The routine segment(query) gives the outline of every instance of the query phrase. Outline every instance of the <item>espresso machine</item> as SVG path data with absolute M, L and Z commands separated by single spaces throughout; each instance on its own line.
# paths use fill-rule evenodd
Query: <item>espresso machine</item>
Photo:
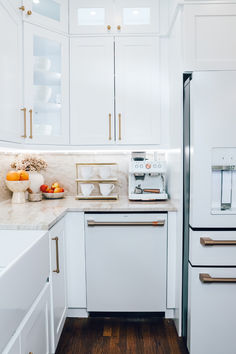
M 132 152 L 132 158 L 129 165 L 129 200 L 145 201 L 164 200 L 168 200 L 168 195 L 166 191 L 166 174 L 167 170 L 166 161 L 161 160 L 157 159 L 146 159 L 146 154 L 143 152 Z

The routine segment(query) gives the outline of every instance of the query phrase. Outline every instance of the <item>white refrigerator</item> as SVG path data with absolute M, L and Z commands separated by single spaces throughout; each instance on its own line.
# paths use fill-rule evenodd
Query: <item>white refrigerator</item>
M 184 200 L 184 226 L 183 291 L 183 335 L 186 339 L 190 354 L 236 354 L 236 206 L 236 71 L 208 71 L 206 72 L 196 72 L 184 75 Z

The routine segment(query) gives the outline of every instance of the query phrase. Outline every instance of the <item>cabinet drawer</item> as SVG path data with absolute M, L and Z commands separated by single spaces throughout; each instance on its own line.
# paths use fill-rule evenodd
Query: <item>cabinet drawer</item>
M 236 266 L 236 231 L 194 231 L 190 230 L 190 238 L 189 259 L 192 265 L 215 266 Z
M 189 265 L 189 295 L 188 328 L 188 346 L 190 354 L 220 354 L 224 353 L 231 354 L 235 354 L 235 342 L 236 314 L 235 297 L 236 299 L 236 283 L 217 282 L 209 283 L 205 283 L 200 280 L 200 274 L 208 274 L 212 277 L 223 278 L 236 278 L 236 268 L 193 268 Z

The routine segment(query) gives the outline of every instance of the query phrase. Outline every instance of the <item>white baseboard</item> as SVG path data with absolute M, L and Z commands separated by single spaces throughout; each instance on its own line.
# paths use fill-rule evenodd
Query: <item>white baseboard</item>
M 87 309 L 83 308 L 68 308 L 67 311 L 67 317 L 76 318 L 88 318 L 88 314 Z
M 168 319 L 174 319 L 174 309 L 166 309 L 165 314 L 165 318 Z

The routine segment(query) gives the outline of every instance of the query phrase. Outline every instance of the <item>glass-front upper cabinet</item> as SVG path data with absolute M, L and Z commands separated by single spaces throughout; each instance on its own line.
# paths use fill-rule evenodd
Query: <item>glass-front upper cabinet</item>
M 63 36 L 38 27 L 30 24 L 25 23 L 24 28 L 24 99 L 27 116 L 26 122 L 27 140 L 28 143 L 46 144 L 67 144 L 69 139 L 69 116 L 68 91 L 69 84 L 68 79 L 69 75 L 68 70 L 68 39 Z
M 115 0 L 115 27 L 116 33 L 130 33 L 128 34 L 137 33 L 159 33 L 159 0 Z
M 32 23 L 37 24 L 50 29 L 63 32 L 68 32 L 68 0 L 23 0 L 23 4 L 24 8 L 23 9 L 24 19 Z
M 75 34 L 86 34 L 109 33 L 113 33 L 113 25 L 112 20 L 114 0 L 70 0 L 70 33 Z
M 101 33 L 105 34 L 136 33 L 159 33 L 159 0 L 70 0 L 70 33 L 75 34 L 94 34 Z

